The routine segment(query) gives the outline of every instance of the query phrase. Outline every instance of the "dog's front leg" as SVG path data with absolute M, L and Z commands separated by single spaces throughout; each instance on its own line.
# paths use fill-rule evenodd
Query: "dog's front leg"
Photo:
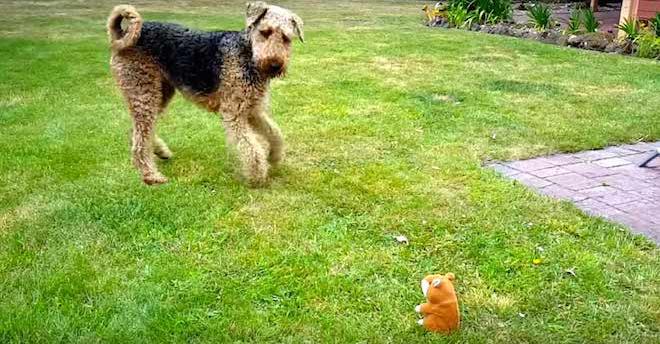
M 250 123 L 255 131 L 264 137 L 269 142 L 269 148 L 268 161 L 273 164 L 276 165 L 281 162 L 284 156 L 284 140 L 280 129 L 267 112 L 263 110 L 256 111 L 250 119 Z
M 237 150 L 242 166 L 242 173 L 251 186 L 261 186 L 265 184 L 267 180 L 269 165 L 265 148 L 262 145 L 257 138 L 257 134 L 249 124 L 247 116 L 234 116 L 231 120 L 225 119 L 224 123 L 228 141 L 236 146 Z

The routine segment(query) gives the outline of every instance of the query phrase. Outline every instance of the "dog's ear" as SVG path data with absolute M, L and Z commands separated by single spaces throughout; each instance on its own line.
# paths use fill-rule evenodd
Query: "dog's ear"
M 246 28 L 252 28 L 257 25 L 260 20 L 265 16 L 268 10 L 268 4 L 262 1 L 255 2 L 251 2 L 247 3 L 246 8 Z
M 300 41 L 304 43 L 304 33 L 303 28 L 304 24 L 301 18 L 293 13 L 292 17 L 292 21 L 295 32 L 298 37 L 299 37 Z

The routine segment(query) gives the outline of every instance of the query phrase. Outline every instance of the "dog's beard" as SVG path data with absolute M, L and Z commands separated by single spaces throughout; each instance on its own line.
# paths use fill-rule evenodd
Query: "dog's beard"
M 266 67 L 268 68 L 263 68 L 261 69 L 263 74 L 264 75 L 268 78 L 283 78 L 286 74 L 287 73 L 286 68 L 282 68 L 277 70 L 273 70 L 273 69 Z
M 259 62 L 258 67 L 262 74 L 268 78 L 282 78 L 286 75 L 287 71 L 287 66 L 278 61 L 269 60 L 265 60 Z M 272 69 L 273 61 L 283 67 L 277 69 Z

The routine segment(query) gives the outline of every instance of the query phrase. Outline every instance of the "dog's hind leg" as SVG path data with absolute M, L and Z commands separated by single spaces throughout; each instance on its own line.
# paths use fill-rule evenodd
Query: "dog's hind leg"
M 132 109 L 133 125 L 132 147 L 133 163 L 141 173 L 143 181 L 147 184 L 160 184 L 168 181 L 158 170 L 153 159 L 151 143 L 154 133 L 154 127 L 158 110 L 145 104 L 134 104 Z
M 132 145 L 132 162 L 141 173 L 143 181 L 147 184 L 159 184 L 167 182 L 166 178 L 160 174 L 153 159 L 151 143 L 154 133 L 154 127 L 157 115 L 157 110 L 145 104 L 138 103 L 134 103 L 132 107 L 133 126 Z
M 152 144 L 155 123 L 163 103 L 162 82 L 163 78 L 156 64 L 150 59 L 137 53 L 130 52 L 120 56 L 114 56 L 111 65 L 116 78 L 127 102 L 133 121 L 132 148 L 132 162 L 140 172 L 143 180 L 147 184 L 158 184 L 167 182 L 166 178 L 159 172 L 154 161 Z
M 153 151 L 159 158 L 164 160 L 172 158 L 172 153 L 165 142 L 156 133 L 157 130 L 154 129 L 153 146 Z M 167 106 L 174 95 L 176 89 L 170 84 L 163 80 L 162 86 L 161 93 L 162 94 L 161 105 L 159 111 L 159 118 L 163 114 Z

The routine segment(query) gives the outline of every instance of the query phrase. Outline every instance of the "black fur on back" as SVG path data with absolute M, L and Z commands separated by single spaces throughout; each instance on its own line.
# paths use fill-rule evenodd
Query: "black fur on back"
M 136 48 L 145 52 L 156 60 L 169 80 L 175 87 L 184 89 L 195 94 L 208 94 L 218 89 L 222 81 L 223 69 L 226 56 L 233 55 L 239 59 L 242 77 L 250 84 L 254 84 L 260 81 L 259 74 L 252 60 L 252 48 L 244 32 L 234 31 L 203 32 L 189 29 L 176 24 L 152 22 L 144 22 Z

